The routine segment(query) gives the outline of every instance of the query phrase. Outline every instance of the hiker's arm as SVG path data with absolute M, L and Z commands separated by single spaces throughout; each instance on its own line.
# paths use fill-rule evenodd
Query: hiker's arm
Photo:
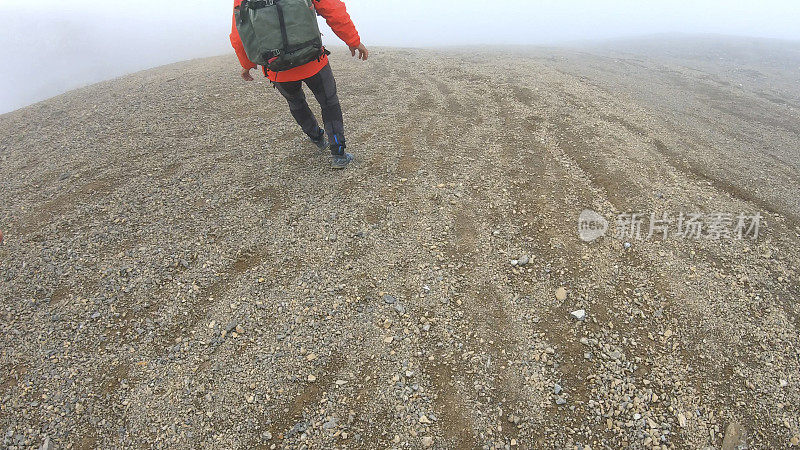
M 361 45 L 361 39 L 352 21 L 344 3 L 340 0 L 315 0 L 314 4 L 317 11 L 326 21 L 335 34 L 351 48 L 359 48 Z
M 238 32 L 235 22 L 235 14 L 232 23 L 232 30 L 230 36 L 230 41 L 243 68 L 242 77 L 246 80 L 251 81 L 252 77 L 248 79 L 250 70 L 257 67 L 257 65 L 250 61 L 246 54 L 243 44 Z M 235 6 L 238 6 L 239 1 L 235 1 Z

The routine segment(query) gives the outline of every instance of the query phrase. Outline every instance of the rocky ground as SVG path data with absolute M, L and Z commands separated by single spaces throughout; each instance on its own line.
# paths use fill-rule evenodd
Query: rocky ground
M 368 63 L 355 62 L 340 49 L 332 55 L 356 164 L 342 173 L 327 169 L 326 157 L 303 139 L 278 93 L 265 82 L 241 83 L 234 57 L 199 60 L 147 71 L 66 94 L 0 117 L 0 299 L 0 443 L 7 448 L 488 448 L 784 448 L 800 445 L 800 64 L 800 45 L 761 41 L 705 39 L 627 42 L 588 49 L 375 50 Z M 609 235 L 589 245 L 578 238 L 578 216 L 583 209 L 598 211 L 614 225 L 618 213 L 762 213 L 759 239 L 639 239 Z

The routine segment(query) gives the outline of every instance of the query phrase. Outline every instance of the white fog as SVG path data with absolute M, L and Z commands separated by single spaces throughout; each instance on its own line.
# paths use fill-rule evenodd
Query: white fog
M 230 51 L 228 39 L 232 2 L 198 1 L 193 5 L 146 0 L 131 2 L 112 1 L 103 3 L 75 0 L 68 3 L 33 4 L 23 0 L 5 0 L 0 6 L 0 58 L 4 63 L 0 69 L 0 114 L 78 87 L 151 67 L 193 58 L 223 54 Z M 748 1 L 680 1 L 663 4 L 637 1 L 591 1 L 585 0 L 532 2 L 520 0 L 487 3 L 482 1 L 438 2 L 419 0 L 400 2 L 377 2 L 373 0 L 350 0 L 346 3 L 366 46 L 427 47 L 454 45 L 550 45 L 568 42 L 668 33 L 695 33 L 748 36 L 793 40 L 800 39 L 800 3 L 788 0 Z M 327 30 L 325 43 L 330 46 L 341 43 Z

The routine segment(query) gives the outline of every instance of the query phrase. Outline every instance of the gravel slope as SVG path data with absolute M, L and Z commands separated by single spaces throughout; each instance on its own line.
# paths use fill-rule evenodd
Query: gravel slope
M 325 158 L 301 137 L 278 93 L 265 82 L 239 83 L 235 58 L 222 57 L 175 64 L 78 90 L 0 117 L 0 227 L 6 238 L 0 249 L 0 443 L 7 448 L 36 448 L 47 442 L 58 448 L 621 448 L 781 448 L 800 445 L 800 227 L 800 46 L 769 41 L 707 40 L 623 43 L 583 49 L 376 50 L 368 63 L 358 63 L 339 49 L 332 56 L 356 164 L 345 172 L 330 172 Z M 577 216 L 588 207 L 612 219 L 621 212 L 761 212 L 765 218 L 757 241 L 620 240 L 607 237 L 588 245 L 577 239 Z M 584 309 L 584 322 L 569 314 Z

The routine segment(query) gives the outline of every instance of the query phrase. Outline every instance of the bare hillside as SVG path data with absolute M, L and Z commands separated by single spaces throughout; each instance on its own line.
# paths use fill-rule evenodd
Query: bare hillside
M 800 43 L 707 39 L 643 41 L 570 49 L 377 50 L 367 63 L 356 62 L 340 49 L 332 55 L 355 165 L 334 173 L 293 122 L 281 96 L 266 82 L 241 83 L 234 56 L 175 64 L 77 90 L 0 117 L 0 292 L 0 441 L 5 448 L 36 448 L 49 441 L 57 448 L 664 448 L 787 448 L 800 440 Z M 606 236 L 588 244 L 578 238 L 578 216 L 586 208 L 602 215 L 613 229 L 620 214 L 721 213 L 762 217 L 758 239 Z

